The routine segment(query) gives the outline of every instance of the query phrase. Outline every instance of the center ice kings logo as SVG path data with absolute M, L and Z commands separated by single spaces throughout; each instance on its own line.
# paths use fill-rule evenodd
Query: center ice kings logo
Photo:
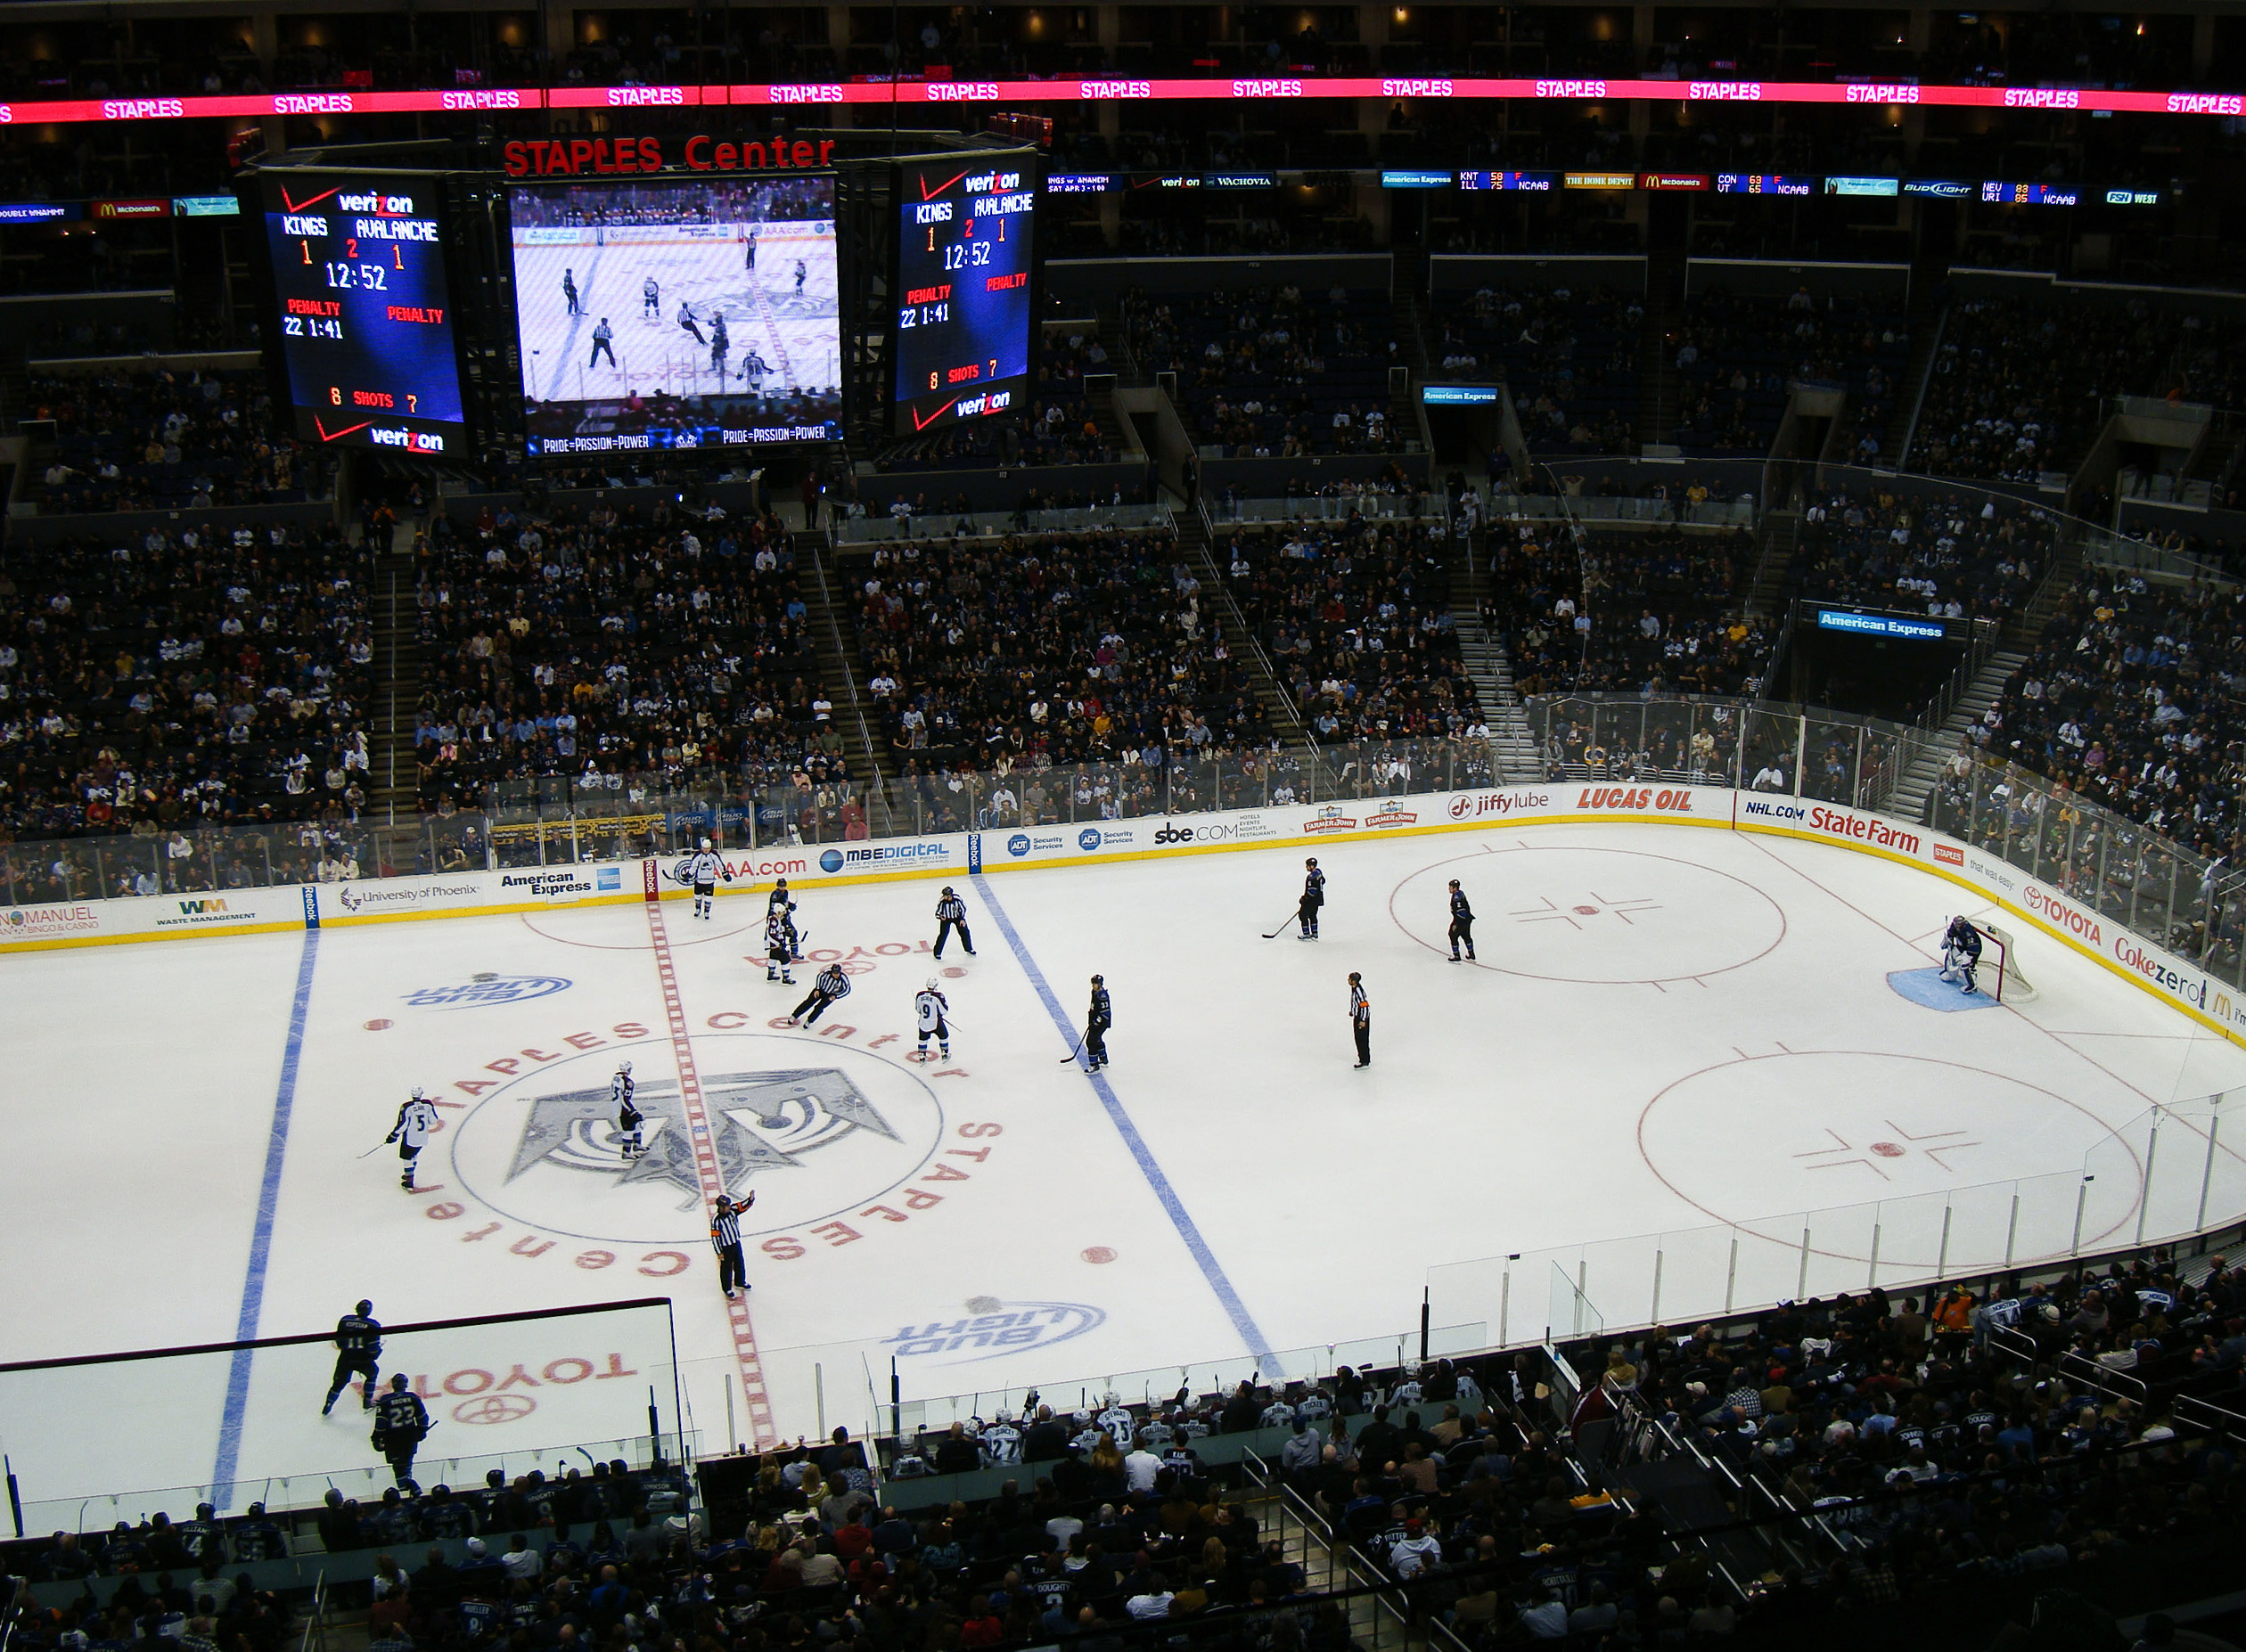
M 725 1192 L 758 1198 L 742 1235 L 775 1233 L 861 1208 L 924 1170 L 945 1130 L 941 1107 L 926 1079 L 898 1064 L 845 1045 L 744 1033 L 704 1033 L 693 1040 L 701 1097 L 698 1114 L 682 1092 L 667 1038 L 618 1044 L 527 1072 L 483 1098 L 447 1136 L 459 1189 L 500 1214 L 551 1232 L 617 1243 L 707 1241 L 707 1217 L 697 1151 L 705 1145 Z M 619 1059 L 634 1061 L 645 1153 L 627 1161 L 610 1084 Z
M 894 1142 L 902 1139 L 842 1071 L 829 1067 L 707 1075 L 701 1081 L 713 1149 L 725 1192 L 739 1196 L 762 1170 L 800 1167 L 805 1156 L 864 1129 Z M 678 1084 L 672 1080 L 642 1084 L 635 1092 L 646 1153 L 627 1163 L 609 1086 L 541 1096 L 533 1100 L 507 1180 L 512 1183 L 535 1165 L 551 1163 L 627 1182 L 668 1182 L 691 1196 L 701 1194 L 693 1132 Z

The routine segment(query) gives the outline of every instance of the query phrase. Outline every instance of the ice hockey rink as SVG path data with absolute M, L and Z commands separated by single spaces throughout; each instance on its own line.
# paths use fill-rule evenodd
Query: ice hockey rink
M 551 244 L 524 238 L 580 233 L 576 231 L 518 230 L 514 258 L 524 380 L 540 402 L 599 402 L 664 392 L 676 396 L 749 395 L 750 349 L 766 366 L 760 381 L 766 394 L 831 391 L 840 385 L 836 246 L 832 220 L 783 220 L 749 225 L 611 225 L 599 245 Z M 678 321 L 681 303 L 691 304 L 704 340 L 722 316 L 731 345 L 725 384 L 718 384 L 708 343 L 698 343 Z M 594 331 L 605 317 L 611 329 L 613 359 L 594 356 Z M 562 282 L 566 271 L 578 290 L 580 311 L 570 313 Z M 658 282 L 658 306 L 647 309 L 643 284 L 651 276 Z M 749 268 L 743 235 L 757 232 L 757 262 Z M 799 260 L 806 266 L 800 287 L 794 270 Z
M 1299 847 L 961 877 L 978 953 L 930 957 L 938 879 L 807 889 L 797 987 L 766 984 L 758 945 L 769 879 L 729 887 L 706 922 L 683 900 L 0 957 L 17 1144 L 0 1168 L 7 1362 L 325 1331 L 362 1295 L 392 1325 L 670 1296 L 671 1324 L 623 1313 L 393 1349 L 439 1420 L 421 1478 L 461 1478 L 508 1453 L 643 1435 L 651 1389 L 670 1418 L 667 1337 L 702 1449 L 865 1422 L 897 1384 L 916 1417 L 1003 1404 L 1030 1382 L 1070 1407 L 1111 1386 L 1136 1396 L 1257 1370 L 1283 1378 L 1415 1350 L 1423 1290 L 1438 1351 L 1535 1338 L 1568 1313 L 1644 1321 L 1643 1280 L 1608 1265 L 1631 1247 L 1656 1260 L 1653 1304 L 1677 1316 L 1992 1262 L 2129 1242 L 2151 1181 L 2137 1120 L 2246 1081 L 2246 1052 L 2025 925 L 2019 945 L 2035 1001 L 1956 1010 L 1889 981 L 1930 969 L 1957 887 L 1846 848 L 1731 831 L 1615 824 L 1543 826 L 1319 846 L 1331 886 L 1319 941 L 1293 938 Z M 236 1507 L 276 1476 L 335 1474 L 373 1458 L 355 1411 L 318 1417 L 328 1355 L 318 1347 L 239 1369 L 104 1366 L 77 1392 L 164 1393 L 160 1446 L 0 1414 L 26 1501 L 234 1481 Z M 754 1288 L 737 1313 L 719 1294 L 693 1167 L 700 1153 L 759 1197 L 743 1229 Z M 2182 1118 L 2159 1142 L 2163 1164 L 2225 1214 L 2246 1206 L 2239 1156 Z M 410 1196 L 381 1138 L 415 1084 L 445 1114 Z M 652 1133 L 648 1160 L 627 1174 L 606 1120 L 606 1084 L 631 1059 Z M 1113 993 L 1112 1066 L 1095 1078 L 1066 1060 L 1094 971 Z M 935 974 L 955 1010 L 950 1058 L 912 1062 L 914 991 Z M 815 1029 L 779 1027 L 820 960 L 840 957 L 855 989 Z M 1455 876 L 1478 910 L 1479 961 L 1447 961 L 1444 887 Z M 1373 1005 L 1373 1066 L 1354 1069 L 1345 977 L 1361 970 Z M 1553 1272 L 1584 1281 L 1586 1303 L 1564 1304 Z

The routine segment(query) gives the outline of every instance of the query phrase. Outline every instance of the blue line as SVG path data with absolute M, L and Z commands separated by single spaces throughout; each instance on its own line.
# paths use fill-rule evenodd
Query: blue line
M 1263 1335 L 1135 1125 L 1103 1075 L 1095 1069 L 1088 1074 L 1095 1092 L 1158 1199 L 1247 1347 L 1271 1377 L 1283 1377 Z M 1073 1043 L 1078 1033 L 982 873 L 974 873 L 971 879 L 1057 1028 Z
M 280 1183 L 303 1048 L 320 931 L 307 928 L 293 997 L 236 1332 L 235 1341 L 252 1341 L 258 1334 Z M 240 1348 L 232 1355 L 210 1499 L 222 1514 L 229 1509 L 245 1419 L 253 1352 Z

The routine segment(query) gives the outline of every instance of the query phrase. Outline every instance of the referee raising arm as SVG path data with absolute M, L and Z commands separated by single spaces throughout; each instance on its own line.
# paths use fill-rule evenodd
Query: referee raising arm
M 737 1289 L 748 1289 L 737 1216 L 754 1203 L 754 1190 L 737 1205 L 722 1193 L 717 1199 L 710 1231 L 711 1240 L 717 1257 L 721 1288 L 729 1299 L 735 1296 Z

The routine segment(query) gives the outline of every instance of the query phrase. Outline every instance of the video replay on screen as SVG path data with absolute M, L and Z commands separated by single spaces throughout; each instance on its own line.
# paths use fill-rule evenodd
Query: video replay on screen
M 668 448 L 759 446 L 840 438 L 841 406 L 834 180 L 832 176 L 518 184 L 509 191 L 528 452 L 546 456 Z

